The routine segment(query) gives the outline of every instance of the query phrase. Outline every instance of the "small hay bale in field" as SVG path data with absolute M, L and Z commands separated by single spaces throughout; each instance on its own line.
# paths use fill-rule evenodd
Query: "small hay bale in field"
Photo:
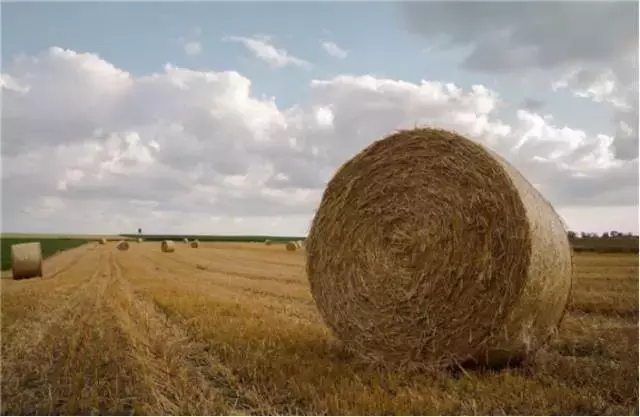
M 198 240 L 194 240 L 190 242 L 191 249 L 192 248 L 198 248 L 199 246 L 199 242 Z
M 41 246 L 39 242 L 31 242 L 25 243 L 15 244 L 11 246 L 11 262 L 13 279 L 17 280 L 30 278 L 34 277 L 43 276 L 43 260 Z
M 183 241 L 185 244 L 188 244 L 189 242 L 188 238 L 184 238 Z
M 143 239 L 141 238 L 137 238 L 137 243 L 142 243 L 143 241 Z
M 169 240 L 163 240 L 161 244 L 161 248 L 162 252 L 167 252 L 165 253 L 174 252 L 175 250 L 175 244 L 173 241 Z
M 267 239 L 264 241 L 265 245 L 270 246 L 272 243 L 272 241 L 268 239 Z
M 296 243 L 292 242 L 287 242 L 285 245 L 285 249 L 288 251 L 292 252 L 296 251 L 297 247 Z
M 550 204 L 518 171 L 493 152 L 458 134 L 436 129 L 415 129 L 398 132 L 372 144 L 343 165 L 329 182 L 313 220 L 306 243 L 306 266 L 312 295 L 325 322 L 347 348 L 366 360 L 385 364 L 437 368 L 458 364 L 500 366 L 521 361 L 545 344 L 557 328 L 567 304 L 572 278 L 571 249 L 563 222 Z
M 107 239 L 105 238 L 101 238 L 99 241 L 100 244 L 103 245 L 107 243 Z
M 128 241 L 120 240 L 122 241 L 117 242 L 116 247 L 119 250 L 123 251 L 127 251 L 129 249 L 129 245 L 130 246 Z

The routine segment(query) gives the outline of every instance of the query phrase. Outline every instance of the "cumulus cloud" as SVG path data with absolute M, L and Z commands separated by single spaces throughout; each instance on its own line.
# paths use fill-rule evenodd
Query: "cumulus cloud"
M 324 41 L 326 42 L 322 42 L 322 46 L 325 51 L 325 52 L 334 57 L 341 59 L 346 58 L 348 55 L 348 51 L 347 51 L 343 49 L 335 43 L 334 42 L 330 42 Z
M 637 206 L 638 194 L 637 161 L 615 159 L 612 136 L 588 133 L 576 128 L 556 125 L 532 110 L 519 110 L 512 125 L 496 118 L 499 95 L 479 84 L 466 89 L 440 81 L 409 82 L 366 76 L 345 75 L 309 82 L 309 100 L 289 108 L 279 108 L 274 100 L 260 99 L 252 93 L 251 80 L 236 72 L 198 71 L 166 65 L 161 72 L 137 77 L 93 55 L 52 47 L 37 55 L 15 59 L 2 75 L 3 110 L 2 115 L 2 217 L 4 230 L 35 231 L 119 232 L 141 228 L 149 233 L 305 233 L 325 185 L 337 167 L 365 146 L 396 129 L 422 125 L 435 125 L 457 130 L 494 149 L 523 171 L 557 206 L 586 211 L 592 206 L 609 207 Z
M 289 66 L 294 66 L 304 68 L 310 68 L 311 64 L 304 60 L 294 56 L 284 49 L 275 47 L 271 42 L 271 38 L 267 36 L 262 35 L 260 36 L 252 37 L 230 36 L 224 37 L 223 40 L 230 42 L 236 42 L 242 44 L 248 49 L 259 59 L 265 62 L 273 68 L 281 68 Z
M 553 89 L 570 88 L 576 96 L 590 99 L 613 106 L 616 135 L 613 146 L 616 156 L 621 159 L 634 159 L 638 157 L 638 101 L 638 2 L 628 2 L 411 2 L 404 5 L 404 14 L 408 29 L 435 41 L 445 39 L 441 45 L 465 47 L 469 52 L 462 64 L 466 69 L 496 73 L 509 73 L 541 70 L 560 75 L 552 84 Z

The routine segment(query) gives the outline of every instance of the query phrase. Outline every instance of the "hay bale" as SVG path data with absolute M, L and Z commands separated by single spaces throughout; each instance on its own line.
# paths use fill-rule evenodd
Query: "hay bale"
M 190 244 L 191 248 L 198 248 L 199 246 L 199 241 L 197 240 L 192 240 Z
M 173 241 L 169 240 L 163 240 L 161 244 L 161 248 L 162 252 L 167 252 L 167 253 L 176 251 L 175 250 L 175 244 Z
M 116 247 L 118 250 L 125 251 L 129 250 L 129 246 L 130 246 L 128 241 L 127 241 L 122 240 L 117 242 Z
M 101 245 L 105 245 L 107 243 L 107 239 L 105 238 L 101 238 L 99 241 L 99 242 Z
M 264 241 L 265 245 L 270 246 L 272 243 L 272 241 L 268 239 L 267 239 Z
M 143 239 L 141 238 L 137 238 L 137 243 L 142 243 L 143 241 Z
M 27 243 L 15 244 L 11 246 L 11 262 L 13 279 L 17 280 L 30 278 L 34 277 L 43 276 L 43 260 L 41 246 L 39 242 L 31 242 Z
M 285 245 L 285 249 L 288 251 L 292 252 L 296 251 L 297 247 L 298 246 L 294 243 L 296 242 L 287 242 Z
M 185 244 L 188 244 L 189 242 L 188 238 L 184 238 L 183 241 Z
M 457 134 L 437 129 L 415 129 L 398 132 L 372 144 L 342 166 L 328 184 L 312 223 L 306 244 L 307 273 L 313 298 L 324 320 L 347 348 L 366 360 L 393 365 L 410 364 L 420 367 L 445 367 L 455 364 L 500 366 L 521 361 L 545 344 L 557 328 L 567 304 L 572 278 L 571 249 L 563 222 L 550 204 L 518 171 L 493 152 Z

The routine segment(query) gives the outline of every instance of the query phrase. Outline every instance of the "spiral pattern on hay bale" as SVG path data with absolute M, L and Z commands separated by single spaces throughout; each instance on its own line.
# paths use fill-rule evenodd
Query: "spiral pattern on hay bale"
M 13 279 L 17 280 L 43 276 L 43 260 L 41 246 L 39 242 L 31 242 L 25 243 L 15 244 L 11 246 L 11 263 Z
M 285 245 L 285 249 L 290 252 L 292 252 L 296 251 L 297 247 L 296 243 L 292 242 L 287 242 Z
M 372 144 L 343 165 L 327 185 L 306 241 L 307 272 L 313 297 L 322 317 L 344 346 L 367 361 L 393 365 L 409 364 L 420 367 L 441 367 L 469 363 L 498 366 L 520 361 L 541 347 L 555 331 L 567 304 L 572 278 L 571 250 L 563 222 L 549 203 L 518 171 L 493 152 L 459 134 L 437 129 L 424 128 L 398 132 Z
M 173 241 L 169 240 L 163 240 L 161 244 L 161 251 L 167 253 L 174 252 L 175 250 L 175 244 Z
M 117 249 L 121 251 L 128 251 L 130 246 L 128 241 L 120 240 L 122 241 L 117 242 L 116 247 Z

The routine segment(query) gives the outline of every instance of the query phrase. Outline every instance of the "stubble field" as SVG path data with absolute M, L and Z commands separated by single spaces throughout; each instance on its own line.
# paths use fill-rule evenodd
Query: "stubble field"
M 203 243 L 198 250 L 176 241 L 176 253 L 162 253 L 158 242 L 132 243 L 129 252 L 116 251 L 115 241 L 103 246 L 93 242 L 55 255 L 45 261 L 45 277 L 20 281 L 2 278 L 2 414 L 199 414 L 336 414 L 341 415 L 402 414 L 607 414 L 638 415 L 638 254 L 576 253 L 577 272 L 571 303 L 557 338 L 532 362 L 519 369 L 429 374 L 408 374 L 402 371 L 374 369 L 358 363 L 335 343 L 317 313 L 304 274 L 304 252 L 287 253 L 280 244 Z

